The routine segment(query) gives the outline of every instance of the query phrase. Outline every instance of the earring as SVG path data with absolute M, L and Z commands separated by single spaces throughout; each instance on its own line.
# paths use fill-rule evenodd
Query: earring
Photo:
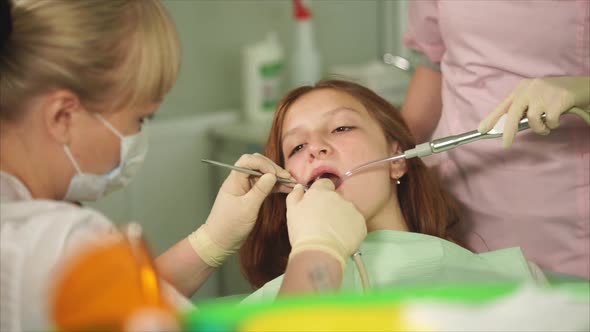
M 401 184 L 400 180 L 398 179 L 397 178 L 396 182 L 398 185 Z

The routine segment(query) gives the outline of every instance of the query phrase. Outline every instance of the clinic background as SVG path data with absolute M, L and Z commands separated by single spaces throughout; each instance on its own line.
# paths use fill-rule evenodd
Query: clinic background
M 241 50 L 247 45 L 263 40 L 268 32 L 275 31 L 284 50 L 287 66 L 292 52 L 295 26 L 292 1 L 285 0 L 162 0 L 176 23 L 182 46 L 182 64 L 179 79 L 148 128 L 150 140 L 147 160 L 138 175 L 126 189 L 112 194 L 98 202 L 89 204 L 120 224 L 136 221 L 141 224 L 153 254 L 158 255 L 205 222 L 217 192 L 228 172 L 205 164 L 199 161 L 206 158 L 233 164 L 242 154 L 262 151 L 268 128 L 265 124 L 243 122 L 242 91 Z M 312 13 L 314 42 L 321 58 L 323 75 L 337 75 L 369 85 L 373 84 L 375 89 L 384 91 L 385 97 L 397 106 L 401 105 L 411 73 L 383 63 L 384 53 L 400 55 L 411 60 L 411 53 L 401 43 L 407 9 L 407 0 L 315 0 L 306 2 Z M 208 298 L 251 293 L 251 288 L 241 275 L 237 256 L 227 261 L 192 299 L 197 302 Z M 282 87 L 283 92 L 290 90 L 290 73 L 286 65 Z M 367 72 L 371 72 L 373 76 L 367 79 Z

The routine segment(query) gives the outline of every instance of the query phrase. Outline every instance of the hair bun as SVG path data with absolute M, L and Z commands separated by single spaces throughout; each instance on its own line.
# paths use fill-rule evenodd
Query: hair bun
M 8 40 L 10 35 L 12 31 L 11 6 L 10 0 L 0 0 L 0 49 L 1 51 Z

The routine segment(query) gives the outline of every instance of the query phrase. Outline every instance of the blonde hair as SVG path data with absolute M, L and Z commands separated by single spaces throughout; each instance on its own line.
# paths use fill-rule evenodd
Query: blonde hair
M 161 101 L 173 86 L 177 78 L 180 64 L 180 50 L 178 36 L 173 22 L 159 0 L 50 0 L 13 0 L 11 12 L 12 30 L 0 52 L 0 120 L 11 120 L 19 117 L 24 105 L 30 97 L 55 89 L 68 89 L 75 93 L 86 107 L 95 112 L 122 107 L 143 107 Z

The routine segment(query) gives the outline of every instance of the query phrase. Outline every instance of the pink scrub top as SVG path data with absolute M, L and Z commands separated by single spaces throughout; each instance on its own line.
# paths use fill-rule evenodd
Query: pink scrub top
M 546 270 L 590 278 L 590 130 L 584 122 L 571 114 L 561 117 L 560 127 L 547 136 L 540 136 L 530 131 L 518 134 L 511 149 L 506 151 L 501 148 L 501 139 L 479 141 L 433 157 L 445 184 L 465 207 L 465 240 L 469 248 L 477 252 L 520 246 L 527 258 Z M 433 139 L 477 129 L 479 122 L 513 91 L 522 79 L 540 77 L 590 75 L 590 4 L 589 0 L 553 1 L 411 1 L 405 40 L 407 46 L 424 54 L 432 63 L 441 63 L 443 112 Z

